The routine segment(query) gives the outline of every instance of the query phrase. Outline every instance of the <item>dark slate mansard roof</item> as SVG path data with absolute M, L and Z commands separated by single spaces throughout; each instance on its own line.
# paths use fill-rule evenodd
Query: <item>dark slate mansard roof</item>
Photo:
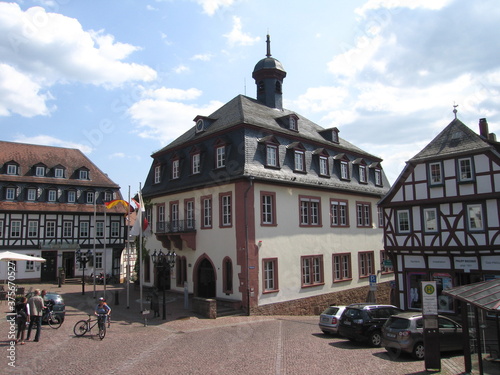
M 340 154 L 345 154 L 352 161 L 362 158 L 366 161 L 367 167 L 376 165 L 380 168 L 381 159 L 366 152 L 339 137 L 339 144 L 326 140 L 319 132 L 327 130 L 292 111 L 275 109 L 260 103 L 256 100 L 242 95 L 238 95 L 209 116 L 203 118 L 208 120 L 209 125 L 204 131 L 197 134 L 195 125 L 164 148 L 152 154 L 153 162 L 143 189 L 144 196 L 157 196 L 171 192 L 222 183 L 251 176 L 257 179 L 290 184 L 306 185 L 379 196 L 383 196 L 388 191 L 389 183 L 382 170 L 383 187 L 375 186 L 371 180 L 366 184 L 360 184 L 351 176 L 351 181 L 343 181 L 331 170 L 329 178 L 319 177 L 309 166 L 306 174 L 297 173 L 283 163 L 286 146 L 298 141 L 306 148 L 306 166 L 310 165 L 311 152 L 323 147 L 331 157 Z M 274 135 L 280 144 L 280 169 L 264 168 L 265 150 L 259 151 L 258 140 L 270 135 Z M 214 170 L 213 161 L 213 151 L 217 138 L 229 144 L 226 156 L 226 169 L 222 171 Z M 189 153 L 195 147 L 199 147 L 202 153 L 211 154 L 204 159 L 212 159 L 203 161 L 200 175 L 190 175 L 190 165 Z M 181 177 L 176 180 L 170 180 L 170 161 L 174 158 L 180 158 Z M 298 116 L 298 132 L 291 130 L 284 126 L 281 119 L 290 115 Z M 154 169 L 158 162 L 162 165 L 162 178 L 160 184 L 153 184 Z M 333 165 L 330 159 L 329 168 Z

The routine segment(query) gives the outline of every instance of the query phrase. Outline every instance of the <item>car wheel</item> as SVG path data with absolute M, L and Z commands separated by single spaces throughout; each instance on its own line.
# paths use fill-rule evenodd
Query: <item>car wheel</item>
M 412 354 L 414 358 L 420 360 L 424 359 L 425 352 L 424 345 L 423 343 L 417 343 L 414 347 Z
M 375 331 L 371 333 L 370 338 L 370 344 L 375 347 L 380 347 L 381 343 L 381 334 L 379 331 Z
M 328 335 L 329 335 L 329 332 L 328 332 L 324 330 L 322 330 L 323 334 Z

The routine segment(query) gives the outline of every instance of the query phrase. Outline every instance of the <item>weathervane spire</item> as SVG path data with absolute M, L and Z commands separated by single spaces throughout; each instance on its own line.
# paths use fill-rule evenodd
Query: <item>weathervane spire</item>
M 266 42 L 267 46 L 267 51 L 266 55 L 268 58 L 272 56 L 271 54 L 270 43 L 270 38 L 269 34 L 267 34 L 267 38 Z
M 457 118 L 457 111 L 458 113 L 457 109 L 458 105 L 457 103 L 456 105 L 454 101 L 453 109 L 454 107 L 453 111 L 455 118 L 456 120 Z

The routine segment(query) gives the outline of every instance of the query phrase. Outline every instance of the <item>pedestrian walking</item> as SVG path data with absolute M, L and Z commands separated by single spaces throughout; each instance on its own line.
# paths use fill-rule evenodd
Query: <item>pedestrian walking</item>
M 30 319 L 30 311 L 29 306 L 27 302 L 27 298 L 23 296 L 16 305 L 16 316 L 17 330 L 16 343 L 20 343 L 21 345 L 25 345 L 24 338 L 27 321 L 28 323 Z
M 30 320 L 28 328 L 27 336 L 26 340 L 30 340 L 31 330 L 36 323 L 36 332 L 34 341 L 37 342 L 39 341 L 41 328 L 41 324 L 44 307 L 44 303 L 43 299 L 40 295 L 40 290 L 36 289 L 33 296 L 28 300 L 28 303 L 30 311 Z

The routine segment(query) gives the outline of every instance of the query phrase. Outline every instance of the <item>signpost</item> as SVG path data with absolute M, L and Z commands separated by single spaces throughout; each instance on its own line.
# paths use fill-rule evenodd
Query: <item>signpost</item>
M 423 330 L 425 353 L 425 367 L 426 371 L 440 371 L 441 369 L 440 353 L 439 332 L 438 319 L 437 296 L 436 281 L 421 281 L 422 297 L 422 311 L 424 322 L 424 332 Z

